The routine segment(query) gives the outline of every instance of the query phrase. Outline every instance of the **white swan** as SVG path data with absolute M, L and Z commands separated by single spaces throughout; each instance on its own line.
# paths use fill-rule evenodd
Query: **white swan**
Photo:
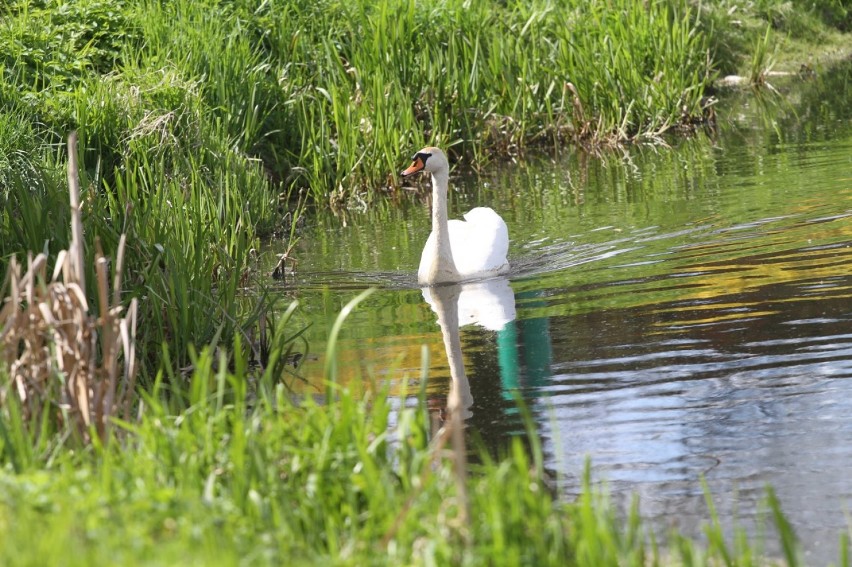
M 447 219 L 447 202 L 449 167 L 447 159 L 443 151 L 435 147 L 426 147 L 415 154 L 412 165 L 402 172 L 403 178 L 421 171 L 430 172 L 432 179 L 433 190 L 432 209 L 432 231 L 424 247 L 418 272 L 418 280 L 421 285 L 430 285 L 479 279 L 504 274 L 510 270 L 506 256 L 508 249 L 508 230 L 502 218 L 489 207 L 476 207 L 464 215 L 465 221 Z

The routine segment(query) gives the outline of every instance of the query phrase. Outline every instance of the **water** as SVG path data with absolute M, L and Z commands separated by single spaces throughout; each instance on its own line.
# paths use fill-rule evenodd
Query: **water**
M 578 492 L 585 460 L 591 459 L 593 478 L 606 483 L 615 501 L 625 503 L 638 493 L 642 515 L 660 530 L 672 525 L 695 537 L 708 516 L 700 479 L 705 477 L 724 525 L 737 522 L 754 533 L 768 484 L 773 486 L 813 565 L 838 560 L 838 533 L 848 529 L 852 503 L 852 304 L 852 105 L 847 104 L 852 64 L 822 80 L 789 87 L 783 103 L 766 110 L 753 95 L 726 100 L 720 110 L 720 133 L 681 141 L 672 149 L 639 148 L 600 160 L 573 154 L 512 164 L 490 163 L 485 178 L 453 180 L 450 210 L 455 217 L 477 204 L 492 206 L 507 220 L 512 240 L 510 281 L 493 281 L 486 321 L 461 328 L 463 359 L 472 397 L 466 424 L 492 450 L 524 429 L 514 399 L 519 393 L 533 414 L 551 470 L 566 498 Z M 406 375 L 415 387 L 428 349 L 430 404 L 438 411 L 445 405 L 451 379 L 437 318 L 414 281 L 420 250 L 429 232 L 428 204 L 422 196 L 406 193 L 398 206 L 383 206 L 344 218 L 316 218 L 303 236 L 295 279 L 281 289 L 283 299 L 299 298 L 313 353 L 321 353 L 331 322 L 345 303 L 369 285 L 381 288 L 353 312 L 344 327 L 339 355 L 340 381 L 390 381 L 400 404 L 410 402 L 398 388 Z M 322 376 L 322 356 L 312 356 L 300 371 L 307 377 Z M 482 298 L 475 290 L 459 305 L 463 321 Z M 400 168 L 414 149 L 401 148 Z

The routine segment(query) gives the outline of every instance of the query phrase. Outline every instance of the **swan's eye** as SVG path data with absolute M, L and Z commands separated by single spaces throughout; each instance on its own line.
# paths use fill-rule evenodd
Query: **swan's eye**
M 419 158 L 423 163 L 425 167 L 426 160 L 433 154 L 429 153 L 422 152 L 415 154 L 416 155 L 411 158 L 415 160 Z

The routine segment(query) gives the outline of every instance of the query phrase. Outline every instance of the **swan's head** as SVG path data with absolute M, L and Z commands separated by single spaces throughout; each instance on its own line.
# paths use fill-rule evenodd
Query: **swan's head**
M 442 150 L 436 147 L 425 147 L 416 153 L 413 157 L 413 163 L 401 173 L 404 178 L 420 171 L 435 173 L 440 171 L 449 172 L 449 166 L 446 156 Z

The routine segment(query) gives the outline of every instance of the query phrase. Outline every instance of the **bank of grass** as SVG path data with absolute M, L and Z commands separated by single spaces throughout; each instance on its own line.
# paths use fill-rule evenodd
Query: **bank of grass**
M 268 2 L 232 1 L 83 0 L 79 2 L 16 0 L 0 8 L 0 57 L 4 66 L 0 94 L 4 120 L 22 120 L 32 131 L 12 145 L 38 161 L 74 127 L 88 144 L 83 159 L 102 185 L 146 162 L 162 167 L 164 175 L 182 179 L 200 171 L 213 186 L 226 168 L 264 184 L 267 200 L 298 187 L 319 203 L 347 206 L 370 200 L 383 188 L 396 185 L 395 173 L 405 155 L 426 143 L 450 147 L 455 157 L 482 164 L 487 156 L 516 153 L 532 145 L 592 145 L 654 139 L 675 127 L 701 120 L 703 93 L 717 71 L 749 75 L 753 52 L 771 27 L 775 38 L 790 37 L 799 49 L 836 42 L 852 23 L 849 6 L 841 0 L 733 2 L 558 0 L 491 2 L 395 0 L 381 3 L 337 0 Z M 261 232 L 273 231 L 284 215 L 256 210 L 252 221 Z
M 140 356 L 147 373 L 158 366 L 159 344 L 170 344 L 179 365 L 186 365 L 188 344 L 207 344 L 218 336 L 230 337 L 251 321 L 252 303 L 240 301 L 241 292 L 252 280 L 252 249 L 259 248 L 259 236 L 285 230 L 279 192 L 261 161 L 250 156 L 240 144 L 239 134 L 249 128 L 234 109 L 217 108 L 206 96 L 209 87 L 202 76 L 184 73 L 163 53 L 162 64 L 140 66 L 135 57 L 143 40 L 131 9 L 125 2 L 9 2 L 0 9 L 0 60 L 4 64 L 0 94 L 0 126 L 0 166 L 0 267 L 4 273 L 9 256 L 35 250 L 56 254 L 69 241 L 64 139 L 69 129 L 79 126 L 83 210 L 87 250 L 93 250 L 98 239 L 108 257 L 115 257 L 120 233 L 128 234 L 125 293 L 141 300 Z
M 252 249 L 260 248 L 256 225 L 272 205 L 268 202 L 268 186 L 257 163 L 230 168 L 226 152 L 217 171 L 203 166 L 188 165 L 184 175 L 176 176 L 157 157 L 135 156 L 131 170 L 116 171 L 112 180 L 97 179 L 97 171 L 82 176 L 82 203 L 86 248 L 91 256 L 97 241 L 111 258 L 116 258 L 120 233 L 127 233 L 124 296 L 138 298 L 144 325 L 139 328 L 140 359 L 148 373 L 158 366 L 160 344 L 169 344 L 178 354 L 176 363 L 186 365 L 189 344 L 208 343 L 218 336 L 229 337 L 252 324 L 256 293 L 243 292 L 255 280 Z M 69 221 L 68 190 L 62 165 L 55 156 L 46 156 L 47 167 L 38 166 L 14 172 L 0 191 L 0 248 L 5 262 L 7 255 L 16 254 L 23 261 L 24 251 L 47 252 L 52 261 L 58 251 L 69 246 Z M 88 263 L 89 281 L 94 281 L 94 265 Z M 188 162 L 202 159 L 187 154 L 180 157 Z
M 542 448 L 535 438 L 515 439 L 498 458 L 482 453 L 466 480 L 471 516 L 463 523 L 452 459 L 436 449 L 425 399 L 395 408 L 383 388 L 359 391 L 328 386 L 334 401 L 320 406 L 309 398 L 297 403 L 272 373 L 253 376 L 239 358 L 232 368 L 208 349 L 194 357 L 195 369 L 182 393 L 170 388 L 164 375 L 145 396 L 136 421 L 123 425 L 127 432 L 106 446 L 96 445 L 71 451 L 34 439 L 9 405 L 3 406 L 0 433 L 0 513 L 0 562 L 4 565 L 278 565 L 282 564 L 367 565 L 739 565 L 800 564 L 796 541 L 770 492 L 766 513 L 774 513 L 784 556 L 769 560 L 759 544 L 744 537 L 726 538 L 717 520 L 709 521 L 704 545 L 676 534 L 654 534 L 639 518 L 637 506 L 619 513 L 587 480 L 580 497 L 569 502 L 555 496 L 543 465 Z
M 372 196 L 398 170 L 403 156 L 427 142 L 449 147 L 461 158 L 513 152 L 537 143 L 606 143 L 653 137 L 684 121 L 701 117 L 700 99 L 709 75 L 705 35 L 697 30 L 696 12 L 682 0 L 642 4 L 626 0 L 582 2 L 571 0 L 497 3 L 450 0 L 426 4 L 405 0 L 380 3 L 331 1 L 278 3 L 123 0 L 65 2 L 20 0 L 7 4 L 0 33 L 5 70 L 0 100 L 23 111 L 28 122 L 38 126 L 36 144 L 54 142 L 73 126 L 87 142 L 86 163 L 106 180 L 132 169 L 141 156 L 163 159 L 169 173 L 186 173 L 180 158 L 188 152 L 215 174 L 217 161 L 232 155 L 229 168 L 241 168 L 246 160 L 260 159 L 270 179 L 308 190 L 319 203 L 352 204 L 354 194 Z
M 852 54 L 852 6 L 846 0 L 760 0 L 753 2 L 740 2 L 728 0 L 700 2 L 700 28 L 706 33 L 715 68 L 723 75 L 735 74 L 752 78 L 770 66 L 777 72 L 798 73 L 805 69 L 820 71 L 834 62 L 846 59 Z

